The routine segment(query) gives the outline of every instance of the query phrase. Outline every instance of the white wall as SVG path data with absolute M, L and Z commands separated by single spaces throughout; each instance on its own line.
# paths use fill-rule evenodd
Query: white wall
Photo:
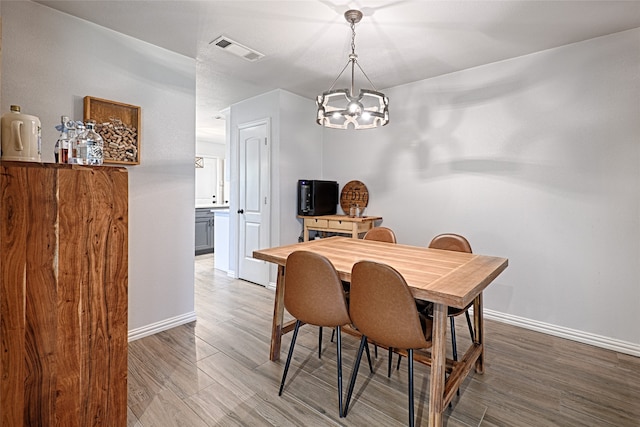
M 391 121 L 384 129 L 357 132 L 325 131 L 323 173 L 339 180 L 361 179 L 368 187 L 371 199 L 367 213 L 384 216 L 383 224 L 394 229 L 400 242 L 425 246 L 436 233 L 454 232 L 466 235 L 477 253 L 508 257 L 510 266 L 485 292 L 485 307 L 504 319 L 558 331 L 564 329 L 587 342 L 599 342 L 640 355 L 640 184 L 640 28 L 522 57 L 389 89 Z
M 297 180 L 303 178 L 320 178 L 322 173 L 322 128 L 315 124 L 315 101 L 279 89 L 238 103 L 231 106 L 229 120 L 230 146 L 230 159 L 229 163 L 231 183 L 230 224 L 230 265 L 233 269 L 237 264 L 237 238 L 238 228 L 237 201 L 239 188 L 238 175 L 238 151 L 237 130 L 239 125 L 264 119 L 269 119 L 271 132 L 271 190 L 272 194 L 271 215 L 271 246 L 283 245 L 297 242 L 302 230 L 301 221 L 297 219 L 297 197 L 296 190 Z M 272 266 L 270 280 L 275 283 L 276 269 Z
M 129 335 L 139 335 L 172 321 L 177 322 L 186 321 L 194 316 L 194 222 L 195 60 L 185 57 L 61 13 L 32 2 L 3 1 L 2 14 L 2 112 L 8 112 L 10 103 L 21 105 L 24 112 L 38 116 L 43 126 L 43 161 L 53 161 L 53 147 L 58 135 L 54 128 L 63 114 L 82 120 L 83 112 L 83 97 L 87 95 L 142 106 L 141 146 L 141 165 L 129 167 Z
M 224 159 L 226 154 L 226 145 L 223 140 L 221 143 L 217 142 L 208 141 L 202 140 L 196 140 L 196 147 L 195 151 L 197 155 L 215 157 L 222 159 Z
M 280 244 L 296 243 L 302 232 L 302 220 L 297 218 L 297 180 L 302 179 L 322 179 L 322 127 L 318 126 L 315 121 L 316 106 L 315 101 L 295 95 L 282 89 L 279 93 L 280 109 L 280 130 L 279 153 L 277 161 L 279 197 L 280 214 L 278 214 L 280 231 Z

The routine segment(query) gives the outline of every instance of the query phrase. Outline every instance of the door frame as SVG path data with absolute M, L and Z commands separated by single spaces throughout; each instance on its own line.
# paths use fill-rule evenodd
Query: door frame
M 234 267 L 234 271 L 227 274 L 235 278 L 239 278 L 240 248 L 240 215 L 236 212 L 239 208 L 240 192 L 240 130 L 261 125 L 266 125 L 267 145 L 268 156 L 267 160 L 269 169 L 269 178 L 267 184 L 267 190 L 269 201 L 269 208 L 267 212 L 268 219 L 265 223 L 268 228 L 268 242 L 270 247 L 273 237 L 272 217 L 273 209 L 273 171 L 272 167 L 273 163 L 272 159 L 273 155 L 272 150 L 273 145 L 271 121 L 271 117 L 266 117 L 259 119 L 240 123 L 235 126 L 234 134 L 232 138 L 234 147 L 232 151 L 235 158 L 233 165 L 235 170 L 230 171 L 232 190 L 230 193 L 230 220 L 234 225 L 233 240 L 230 244 L 230 254 L 233 254 L 234 260 L 232 264 Z M 270 281 L 270 272 L 266 282 L 268 288 Z

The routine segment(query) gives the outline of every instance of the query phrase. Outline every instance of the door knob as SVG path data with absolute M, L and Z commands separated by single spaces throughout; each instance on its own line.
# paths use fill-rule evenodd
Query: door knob
M 244 209 L 240 209 L 236 212 L 239 214 L 244 214 Z

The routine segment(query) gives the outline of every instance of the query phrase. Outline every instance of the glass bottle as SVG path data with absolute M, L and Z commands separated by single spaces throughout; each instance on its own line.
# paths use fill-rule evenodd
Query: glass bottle
M 96 121 L 88 121 L 86 124 L 86 130 L 84 134 L 87 149 L 86 164 L 93 165 L 103 165 L 103 152 L 104 144 L 103 139 L 95 130 Z
M 61 116 L 61 125 L 55 127 L 61 131 L 60 135 L 55 145 L 54 150 L 55 163 L 68 163 L 69 139 L 69 130 L 67 127 L 67 123 L 69 122 L 69 118 L 66 116 Z
M 77 122 L 75 129 L 76 136 L 71 140 L 72 150 L 72 154 L 70 159 L 70 163 L 77 164 L 86 164 L 87 150 L 86 139 L 84 139 L 84 134 L 85 130 L 84 126 L 81 122 Z
M 85 124 L 87 129 L 84 133 L 85 139 L 87 142 L 87 165 L 101 165 L 103 159 L 102 155 L 104 147 L 104 141 L 98 132 L 95 131 L 96 122 L 94 120 L 90 120 Z
M 74 141 L 77 135 L 76 128 L 76 122 L 72 120 L 68 120 L 65 125 L 67 129 L 68 137 L 68 154 L 67 163 L 73 163 L 74 155 L 73 147 Z

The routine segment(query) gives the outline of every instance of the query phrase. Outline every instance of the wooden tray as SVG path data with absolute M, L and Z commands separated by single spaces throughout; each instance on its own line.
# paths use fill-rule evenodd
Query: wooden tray
M 363 210 L 368 205 L 369 195 L 366 185 L 360 181 L 354 180 L 346 183 L 341 192 L 340 199 L 340 205 L 343 211 L 348 216 L 350 212 L 350 206 L 353 204 L 357 205 Z
M 140 165 L 140 139 L 141 107 L 93 97 L 84 96 L 84 120 L 96 120 L 96 131 L 104 138 L 104 163 L 131 165 Z

